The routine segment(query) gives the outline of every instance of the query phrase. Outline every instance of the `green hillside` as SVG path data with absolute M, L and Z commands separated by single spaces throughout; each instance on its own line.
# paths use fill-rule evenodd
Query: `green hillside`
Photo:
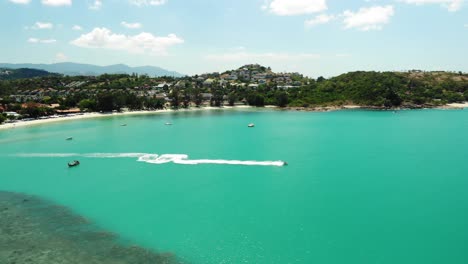
M 23 79 L 40 77 L 51 76 L 59 76 L 59 74 L 53 73 L 51 73 L 47 71 L 35 69 L 23 68 L 18 69 L 0 68 L 0 80 L 10 80 Z

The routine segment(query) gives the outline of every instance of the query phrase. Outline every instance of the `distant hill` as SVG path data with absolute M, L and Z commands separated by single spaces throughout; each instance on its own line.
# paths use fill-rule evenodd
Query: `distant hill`
M 20 79 L 31 78 L 48 76 L 57 75 L 59 75 L 55 73 L 51 73 L 47 71 L 43 70 L 34 69 L 26 68 L 13 69 L 9 68 L 1 68 L 0 66 L 0 80 L 11 80 Z
M 168 76 L 181 77 L 184 75 L 174 71 L 170 71 L 157 67 L 152 66 L 132 67 L 123 64 L 119 64 L 107 66 L 100 66 L 88 64 L 71 63 L 67 62 L 66 63 L 44 64 L 18 64 L 0 63 L 0 68 L 20 69 L 21 68 L 32 68 L 73 76 L 82 75 L 95 76 L 103 74 L 130 74 L 134 73 L 139 74 L 146 74 L 152 77 Z

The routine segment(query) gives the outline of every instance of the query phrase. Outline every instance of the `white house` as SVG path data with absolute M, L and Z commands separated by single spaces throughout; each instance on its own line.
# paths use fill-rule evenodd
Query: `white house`
M 18 113 L 14 112 L 6 112 L 4 113 L 8 116 L 19 117 L 20 115 Z

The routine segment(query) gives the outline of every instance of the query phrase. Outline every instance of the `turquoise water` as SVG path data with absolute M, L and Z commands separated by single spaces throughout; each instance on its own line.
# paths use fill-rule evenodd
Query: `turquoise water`
M 383 263 L 387 264 L 468 263 L 468 111 L 447 111 L 435 110 L 390 112 L 350 111 L 320 113 L 226 110 L 97 119 L 68 122 L 0 131 L 0 190 L 23 192 L 40 196 L 69 207 L 102 227 L 117 233 L 127 242 L 173 253 L 191 263 L 313 263 L 342 264 Z M 186 154 L 191 159 L 258 161 L 287 161 L 289 166 L 253 166 L 208 164 L 188 165 L 170 163 L 158 164 L 139 162 L 137 157 L 119 158 L 80 156 L 89 153 L 113 153 L 121 156 L 125 153 Z M 66 162 L 79 158 L 81 166 L 69 169 Z M 49 155 L 25 157 L 25 153 L 45 153 Z M 77 158 L 62 155 L 66 153 L 80 154 Z M 246 128 L 249 122 L 256 123 L 255 129 Z M 164 126 L 165 122 L 172 122 L 174 126 Z

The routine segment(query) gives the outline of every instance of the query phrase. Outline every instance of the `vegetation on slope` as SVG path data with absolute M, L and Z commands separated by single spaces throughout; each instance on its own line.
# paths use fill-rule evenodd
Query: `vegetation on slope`
M 127 108 L 134 110 L 143 109 L 160 109 L 166 107 L 178 108 L 208 104 L 213 106 L 232 105 L 242 103 L 254 106 L 275 105 L 282 107 L 304 107 L 337 106 L 351 104 L 369 107 L 382 108 L 407 107 L 409 108 L 437 106 L 448 103 L 468 101 L 468 74 L 448 72 L 423 72 L 419 71 L 401 72 L 367 72 L 361 71 L 348 73 L 328 79 L 321 77 L 314 79 L 297 74 L 272 73 L 271 69 L 257 65 L 249 65 L 233 71 L 181 78 L 165 77 L 152 78 L 146 75 L 106 74 L 95 77 L 89 76 L 70 76 L 50 75 L 42 77 L 0 81 L 0 106 L 28 113 L 28 107 L 19 107 L 18 103 L 34 102 L 44 104 L 60 104 L 59 110 L 78 107 L 85 111 L 109 111 Z M 50 110 L 41 106 L 39 113 L 35 111 L 27 114 L 34 117 L 49 114 Z M 241 78 L 230 80 L 230 76 L 245 71 Z M 257 76 L 263 76 L 263 80 L 256 80 L 252 72 Z M 289 78 L 288 84 L 283 83 L 285 78 Z
M 0 68 L 0 80 L 10 80 L 23 79 L 40 77 L 49 76 L 59 76 L 58 74 L 52 73 L 42 70 L 25 68 L 15 69 L 4 69 Z

